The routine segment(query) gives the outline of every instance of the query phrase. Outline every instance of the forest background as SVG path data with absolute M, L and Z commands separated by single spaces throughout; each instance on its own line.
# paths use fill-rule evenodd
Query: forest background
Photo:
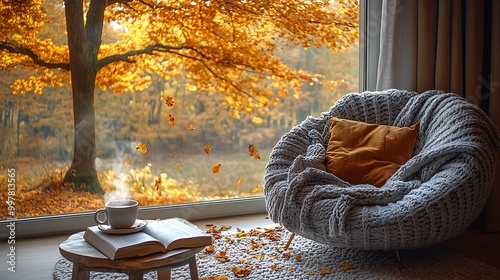
M 92 194 L 78 195 L 60 184 L 72 156 L 74 130 L 73 125 L 71 89 L 69 85 L 45 88 L 43 95 L 32 92 L 14 95 L 11 87 L 13 80 L 31 75 L 24 71 L 0 71 L 0 162 L 1 180 L 5 180 L 8 168 L 16 168 L 18 198 L 17 205 L 17 217 L 25 217 L 58 214 L 93 210 L 102 206 L 104 200 L 114 196 L 131 196 L 140 201 L 141 205 L 157 205 L 256 195 L 262 195 L 261 185 L 264 168 L 272 148 L 282 135 L 309 116 L 316 116 L 325 111 L 346 93 L 357 91 L 358 79 L 358 45 L 354 44 L 344 50 L 336 52 L 322 48 L 289 48 L 277 53 L 279 57 L 293 68 L 324 75 L 325 79 L 335 81 L 335 90 L 327 89 L 318 84 L 304 85 L 301 96 L 287 96 L 282 102 L 265 108 L 257 115 L 229 116 L 227 107 L 221 104 L 221 96 L 205 94 L 194 88 L 186 88 L 186 81 L 182 76 L 167 80 L 153 75 L 153 84 L 140 92 L 116 94 L 108 90 L 96 89 L 97 168 L 103 187 L 108 193 L 107 198 Z M 44 31 L 57 43 L 66 41 L 64 27 L 57 20 Z M 105 27 L 106 39 L 112 41 L 122 30 L 108 23 Z M 260 160 L 249 157 L 247 148 L 252 144 L 259 150 Z M 147 143 L 150 152 L 142 154 L 136 148 L 138 142 Z M 175 105 L 170 107 L 163 101 L 168 96 L 173 98 Z M 220 171 L 213 172 L 212 167 L 220 163 Z M 7 211 L 1 211 L 0 219 L 7 218 Z M 207 144 L 212 148 L 206 153 Z

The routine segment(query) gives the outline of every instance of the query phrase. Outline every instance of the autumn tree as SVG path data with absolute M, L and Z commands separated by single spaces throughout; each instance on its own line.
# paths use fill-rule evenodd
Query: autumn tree
M 358 38 L 358 0 L 319 1 L 243 0 L 208 1 L 186 0 L 81 0 L 48 1 L 40 0 L 3 0 L 0 5 L 0 69 L 34 69 L 37 73 L 25 79 L 16 80 L 11 87 L 14 93 L 42 93 L 44 87 L 71 84 L 74 125 L 74 151 L 72 163 L 64 180 L 91 192 L 102 192 L 96 175 L 95 162 L 96 154 L 94 92 L 96 86 L 118 93 L 142 91 L 152 83 L 152 73 L 163 78 L 174 78 L 183 75 L 187 80 L 185 90 L 221 95 L 221 101 L 228 109 L 229 114 L 237 118 L 242 114 L 255 114 L 259 108 L 274 104 L 291 93 L 295 96 L 300 95 L 302 83 L 322 83 L 321 77 L 288 67 L 275 55 L 281 48 L 300 46 L 304 47 L 323 46 L 335 50 L 343 49 Z M 40 29 L 64 13 L 68 44 L 40 36 Z M 102 27 L 110 24 L 116 27 L 120 36 L 118 40 L 107 40 Z

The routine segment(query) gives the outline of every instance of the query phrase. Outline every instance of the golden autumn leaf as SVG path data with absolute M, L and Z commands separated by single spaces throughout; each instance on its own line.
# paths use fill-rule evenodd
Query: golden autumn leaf
M 224 249 L 226 250 L 220 251 L 216 254 L 216 258 L 219 262 L 224 263 L 230 261 L 229 256 L 227 256 L 227 249 Z
M 149 152 L 148 145 L 149 144 L 138 142 L 135 148 L 141 152 L 141 153 L 145 154 Z
M 211 246 L 207 246 L 204 250 L 205 253 L 210 254 L 214 253 L 215 251 L 215 246 L 213 245 L 209 245 Z
M 170 113 L 168 117 L 168 122 L 173 126 L 175 126 L 175 120 L 174 115 L 173 117 Z
M 215 164 L 212 168 L 212 173 L 219 173 L 220 169 L 220 168 L 222 164 L 218 163 L 219 164 Z
M 193 131 L 194 130 L 194 126 L 192 124 L 188 124 L 188 127 L 187 127 L 189 131 Z
M 211 276 L 207 278 L 205 277 L 200 277 L 199 280 L 228 280 L 228 277 L 225 275 L 218 275 L 216 276 Z
M 232 228 L 232 226 L 228 225 L 222 225 L 220 228 L 221 231 L 226 231 Z
M 327 274 L 330 274 L 331 273 L 331 269 L 325 268 L 324 268 L 320 270 L 320 275 L 323 276 Z
M 211 150 L 212 150 L 213 146 L 212 146 L 209 144 L 204 147 L 204 152 L 208 155 L 209 155 Z
M 252 266 L 248 265 L 246 265 L 241 267 L 233 266 L 231 270 L 235 276 L 235 277 L 239 278 L 243 278 L 248 276 L 252 270 Z
M 264 255 L 260 254 L 256 254 L 258 255 L 254 255 L 253 258 L 256 259 L 263 259 L 264 257 Z
M 343 270 L 346 271 L 350 270 L 351 266 L 350 262 L 346 261 L 344 261 L 344 265 Z
M 243 178 L 241 178 L 236 182 L 235 186 L 239 186 L 243 181 Z
M 161 179 L 160 175 L 156 180 L 155 178 L 155 187 L 157 191 L 160 189 L 162 180 Z
M 172 107 L 174 106 L 174 102 L 173 97 L 169 96 L 168 96 L 164 98 L 164 100 L 166 104 L 168 107 Z
M 253 193 L 257 193 L 262 191 L 262 187 L 257 185 L 258 186 L 255 186 L 252 190 Z
M 181 164 L 180 163 L 176 163 L 174 167 L 177 168 L 181 166 Z
M 259 160 L 260 160 L 260 156 L 258 152 L 258 151 L 254 145 L 250 144 L 248 147 L 248 150 L 250 154 L 250 156 L 254 157 L 254 159 Z
M 309 275 L 314 275 L 315 273 L 315 271 L 313 270 L 308 269 L 307 271 L 306 269 L 306 273 Z
M 7 41 L 0 45 L 0 50 L 3 56 L 0 60 L 0 69 L 13 69 L 18 66 L 31 77 L 13 82 L 11 89 L 18 93 L 32 92 L 41 93 L 43 87 L 69 85 L 72 77 L 76 79 L 73 84 L 77 92 L 85 91 L 85 85 L 94 84 L 102 90 L 119 93 L 137 92 L 157 83 L 156 76 L 168 83 L 180 75 L 186 76 L 185 89 L 222 95 L 223 104 L 235 115 L 255 112 L 259 107 L 274 104 L 278 96 L 294 93 L 298 97 L 304 84 L 310 82 L 314 75 L 288 65 L 277 56 L 275 50 L 291 42 L 295 45 L 304 47 L 323 46 L 327 49 L 340 50 L 356 42 L 359 36 L 359 1 L 336 1 L 334 6 L 327 1 L 287 1 L 284 7 L 282 1 L 235 1 L 234 6 L 240 14 L 235 18 L 225 5 L 197 3 L 188 1 L 156 1 L 151 5 L 145 1 L 112 1 L 126 3 L 126 8 L 104 5 L 99 5 L 89 11 L 88 6 L 94 0 L 79 2 L 79 9 L 66 9 L 66 5 L 48 5 L 44 7 L 46 1 L 32 1 L 29 9 L 23 7 L 26 3 L 22 1 L 10 1 L 0 9 L 7 18 L 3 20 L 0 29 Z M 78 36 L 79 29 L 64 19 L 86 18 L 88 26 L 103 26 L 103 23 L 118 22 L 121 27 L 113 35 L 100 29 L 95 30 L 96 45 L 92 45 L 86 36 Z M 65 11 L 69 15 L 56 23 L 61 27 L 55 32 L 48 32 L 55 24 L 49 25 Z M 90 44 L 95 48 L 91 55 L 83 56 L 73 52 L 83 49 Z M 176 57 L 165 46 L 179 47 Z M 94 100 L 89 100 L 86 93 L 82 104 L 94 105 Z M 82 137 L 76 137 L 74 147 L 84 144 Z M 130 50 L 136 54 L 133 58 L 122 59 Z M 85 69 L 93 69 L 92 75 L 82 75 Z M 62 40 L 60 36 L 66 32 L 68 36 Z M 30 53 L 36 56 L 35 61 L 30 57 Z M 162 102 L 161 98 L 155 97 L 157 102 Z M 253 27 L 246 33 L 248 25 Z M 74 46 L 69 48 L 67 40 Z M 50 64 L 55 70 L 47 69 Z M 205 55 L 214 50 L 213 55 Z M 76 115 L 84 114 L 77 110 Z M 188 20 L 179 24 L 183 18 Z M 256 123 L 263 121 L 255 118 Z M 169 97 L 165 101 L 169 106 Z M 207 71 L 215 72 L 207 75 Z

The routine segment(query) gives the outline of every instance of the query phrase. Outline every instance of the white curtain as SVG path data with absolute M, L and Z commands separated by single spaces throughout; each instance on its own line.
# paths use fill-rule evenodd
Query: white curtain
M 376 0 L 372 2 L 368 0 L 367 5 L 367 41 L 379 45 L 376 53 L 368 52 L 366 90 L 382 90 L 393 88 L 410 90 L 421 92 L 432 89 L 437 89 L 458 94 L 483 109 L 498 127 L 500 127 L 500 0 Z M 484 231 L 500 231 L 500 176 L 497 175 L 487 204 L 479 221 Z M 500 173 L 500 155 L 497 161 L 496 174 Z M 376 9 L 382 9 L 377 14 Z

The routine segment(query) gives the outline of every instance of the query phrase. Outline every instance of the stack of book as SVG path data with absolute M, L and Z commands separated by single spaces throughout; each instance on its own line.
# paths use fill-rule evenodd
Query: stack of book
M 127 258 L 144 256 L 149 254 L 165 252 L 176 249 L 204 247 L 212 244 L 212 236 L 203 232 L 194 225 L 186 221 L 176 218 L 150 222 L 141 231 L 129 234 L 117 235 L 107 233 L 101 230 L 96 226 L 88 227 L 84 234 L 84 239 L 95 248 L 112 260 Z

